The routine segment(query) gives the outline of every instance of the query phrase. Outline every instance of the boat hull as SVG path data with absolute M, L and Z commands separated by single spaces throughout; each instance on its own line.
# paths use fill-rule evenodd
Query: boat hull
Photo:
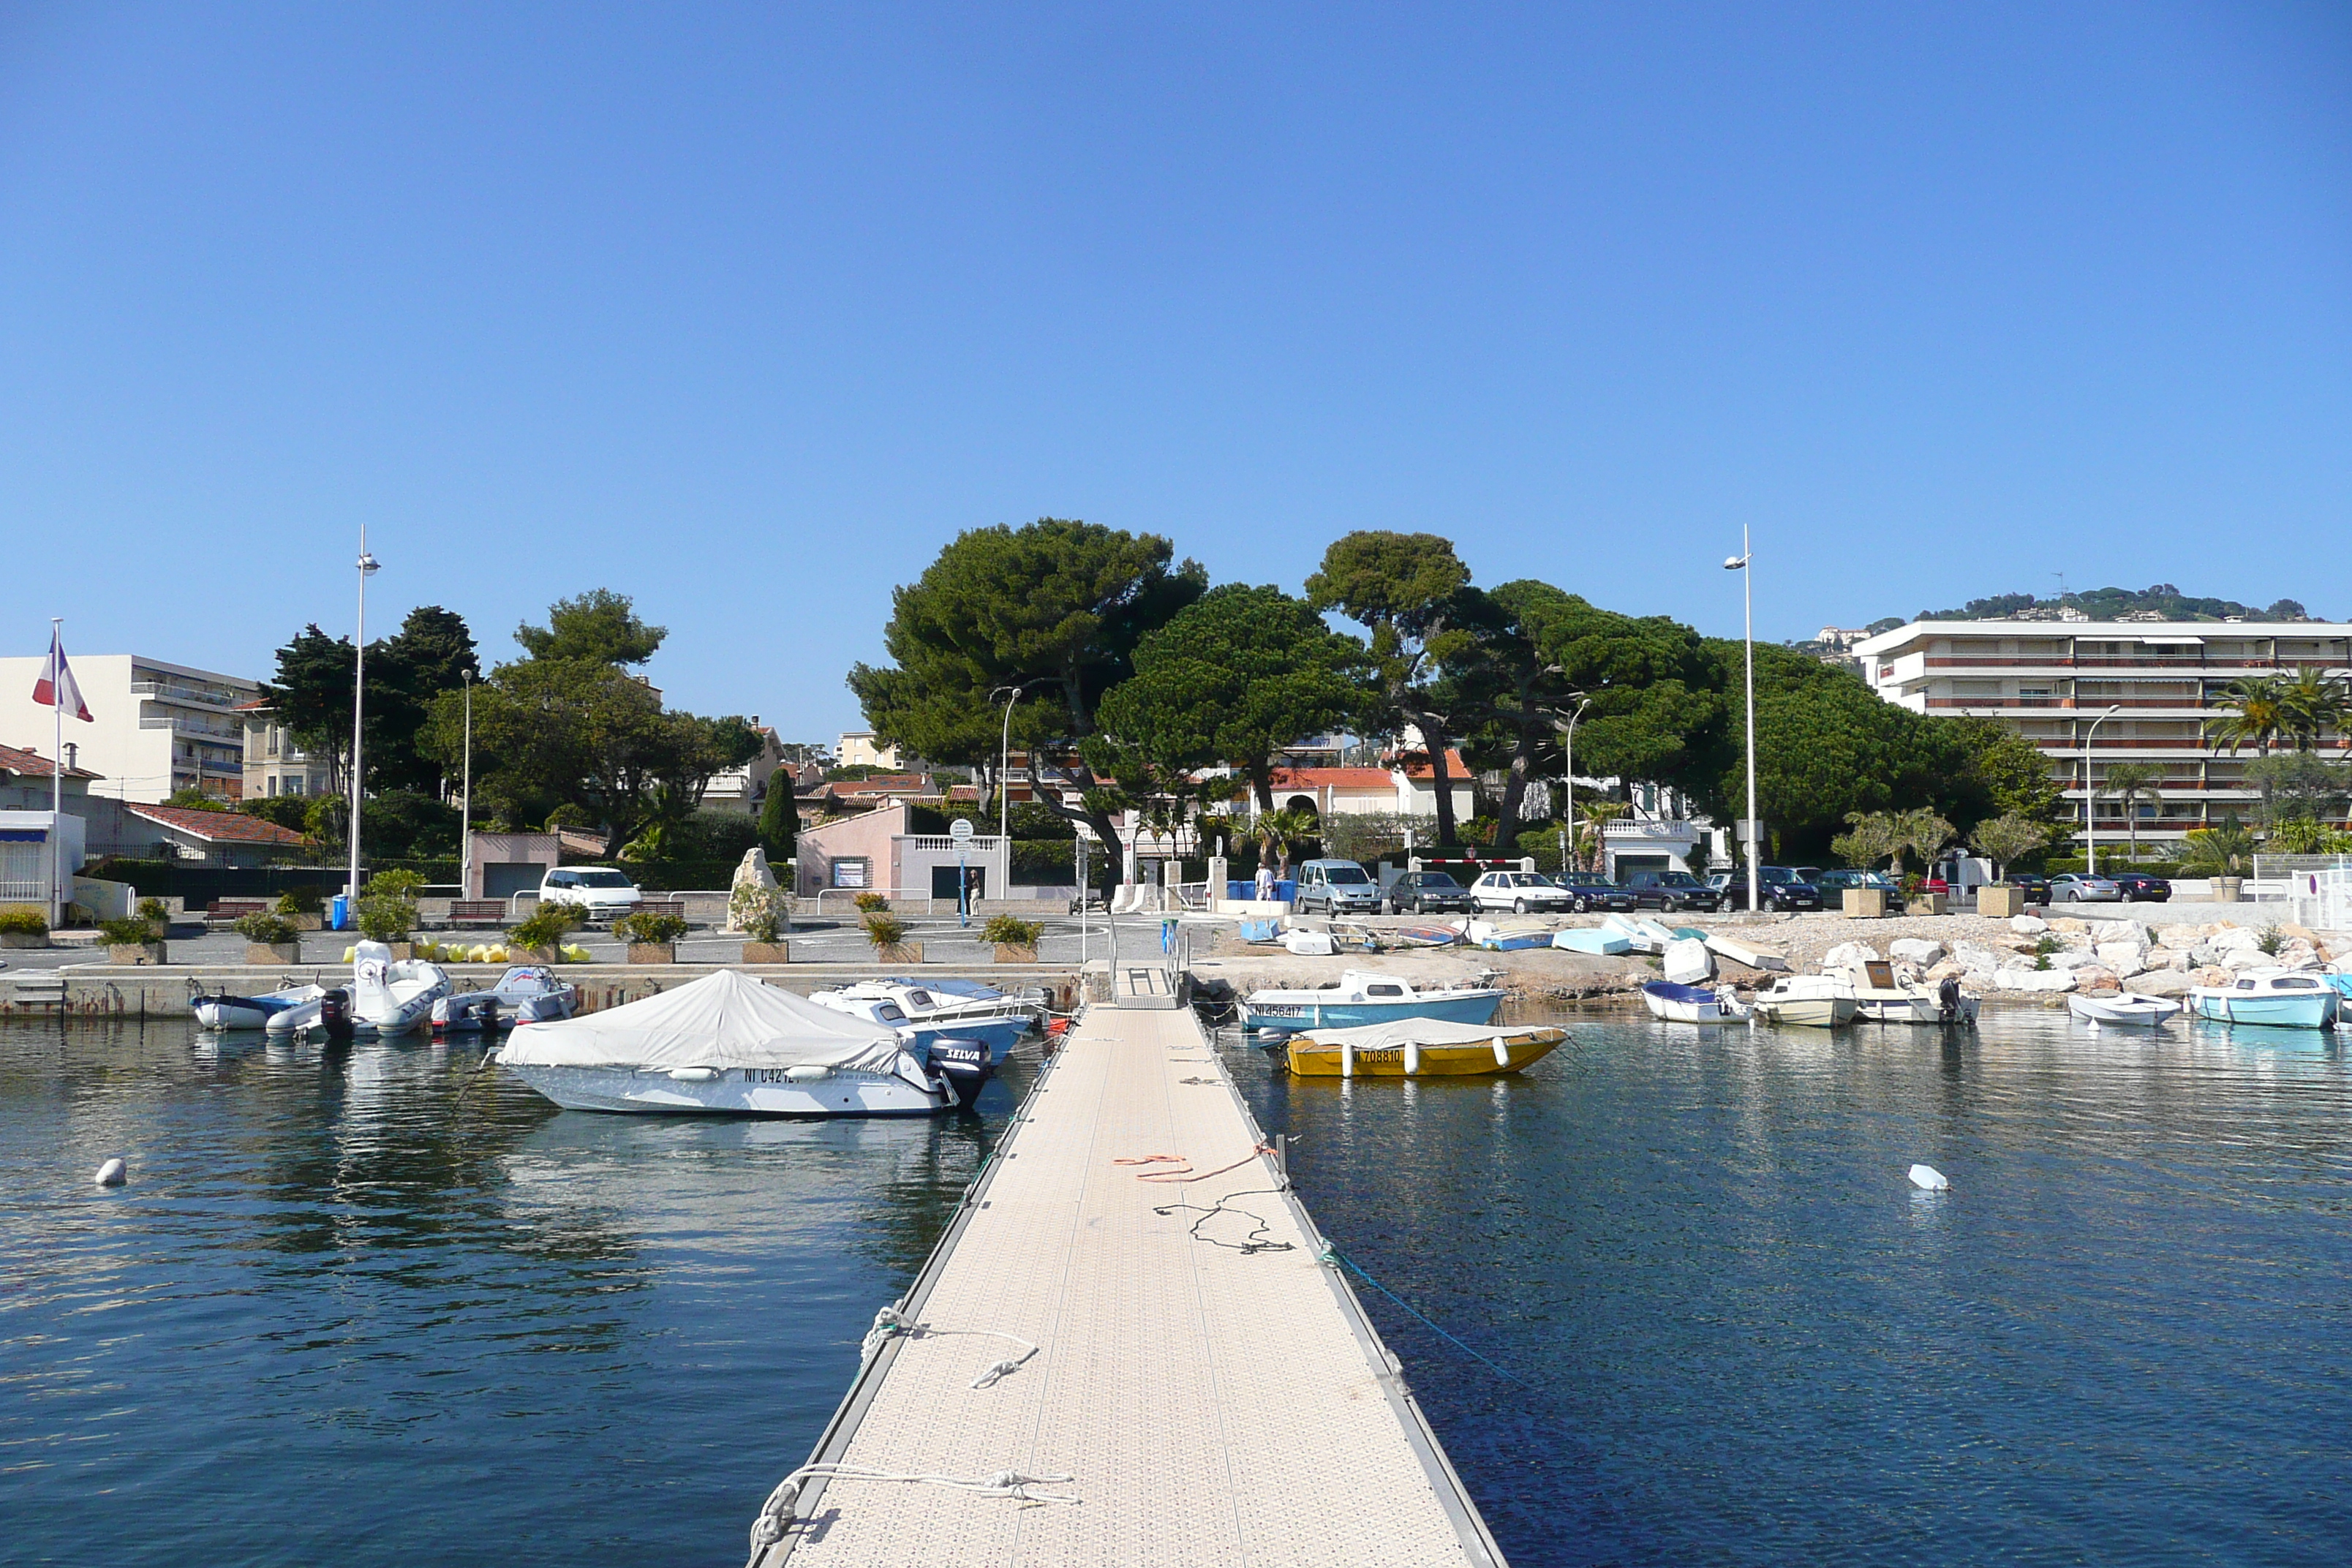
M 1300 1077 L 1415 1078 L 1493 1076 L 1518 1072 L 1547 1056 L 1565 1041 L 1565 1032 L 1555 1028 L 1499 1031 L 1503 1047 L 1499 1054 L 1493 1044 L 1356 1048 L 1350 1060 L 1341 1046 L 1318 1042 L 1310 1035 L 1293 1037 L 1286 1051 L 1290 1072 Z
M 1695 987 L 1652 983 L 1641 988 L 1644 1004 L 1651 1015 L 1661 1021 L 1697 1024 L 1708 1024 L 1732 1021 L 1734 1015 L 1727 1012 L 1720 997 Z
M 2132 996 L 2114 998 L 2091 997 L 2076 994 L 2068 995 L 2069 1011 L 2078 1017 L 2102 1026 L 2154 1028 L 2180 1015 L 2184 1009 L 2179 1002 L 2168 998 Z
M 1350 1027 L 1421 1018 L 1481 1026 L 1493 1022 L 1500 1009 L 1501 992 L 1483 990 L 1456 996 L 1408 998 L 1399 1002 L 1244 1001 L 1239 1005 L 1243 1022 L 1252 1029 L 1294 1032 L 1315 1028 Z
M 779 1117 L 900 1117 L 934 1115 L 955 1109 L 955 1097 L 920 1089 L 895 1075 L 837 1073 L 811 1082 L 794 1081 L 784 1068 L 729 1068 L 704 1081 L 676 1079 L 665 1071 L 599 1067 L 508 1066 L 502 1068 L 563 1109 L 622 1113 Z
M 1801 997 L 1778 1000 L 1760 998 L 1753 1005 L 1757 1016 L 1768 1022 L 1798 1026 L 1828 1028 L 1841 1026 L 1852 1022 L 1856 1016 L 1858 1005 L 1853 999 L 1845 997 Z
M 2197 1017 L 2212 1022 L 2309 1029 L 2326 1028 L 2333 1022 L 2338 999 L 2332 991 L 2316 991 L 2296 995 L 2262 994 L 2192 994 L 2192 1008 Z
M 1555 932 L 1549 944 L 1555 949 L 1606 956 L 1619 955 L 1629 952 L 1632 945 L 1631 939 L 1624 932 L 1603 928 L 1574 928 Z

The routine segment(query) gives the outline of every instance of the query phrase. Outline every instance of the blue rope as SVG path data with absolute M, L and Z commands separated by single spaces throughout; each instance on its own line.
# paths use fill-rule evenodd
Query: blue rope
M 1523 1387 L 1532 1386 L 1445 1330 L 1380 1282 L 1350 1257 L 1339 1251 L 1336 1245 L 1328 1242 L 1323 1260 L 1341 1262 L 1376 1289 L 1434 1332 L 1506 1380 Z

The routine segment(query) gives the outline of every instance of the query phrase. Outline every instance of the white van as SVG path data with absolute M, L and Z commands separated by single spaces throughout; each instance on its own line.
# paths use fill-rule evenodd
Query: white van
M 546 872 L 539 891 L 541 904 L 569 904 L 579 908 L 587 924 L 604 925 L 635 911 L 643 896 L 624 872 L 610 868 L 556 868 Z

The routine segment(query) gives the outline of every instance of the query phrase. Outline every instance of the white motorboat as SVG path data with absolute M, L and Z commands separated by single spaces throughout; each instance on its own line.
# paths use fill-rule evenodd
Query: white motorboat
M 951 979 L 921 979 L 892 977 L 838 987 L 838 994 L 857 998 L 880 997 L 895 1002 L 909 1021 L 927 1026 L 991 1021 L 1010 1017 L 1031 1028 L 1043 1022 L 1049 999 L 1040 988 L 1013 995 L 977 982 Z
M 1419 987 L 1398 976 L 1370 971 L 1348 970 L 1335 984 L 1310 989 L 1266 989 L 1244 997 L 1239 1005 L 1243 1024 L 1252 1029 L 1286 1033 L 1310 1028 L 1355 1026 L 1419 1017 L 1474 1025 L 1490 1024 L 1499 1010 L 1504 992 L 1492 985 L 1457 984 Z
M 1871 960 L 1847 967 L 1847 977 L 1857 1005 L 1856 1016 L 1863 1022 L 1907 1025 L 1973 1024 L 1978 1015 L 1979 999 L 1964 994 L 1955 984 L 1948 1001 L 1937 990 L 1918 982 L 1897 981 L 1889 960 Z
M 888 1025 L 826 1007 L 733 969 L 618 1007 L 558 1021 L 519 1024 L 495 1058 L 501 1068 L 564 1109 L 637 1113 L 880 1117 L 937 1114 L 970 1103 L 991 1073 L 983 1048 L 940 1046 L 927 1067 Z
M 1759 1017 L 1772 1023 L 1813 1027 L 1837 1027 L 1853 1022 L 1859 1007 L 1849 983 L 1829 976 L 1784 974 L 1777 977 L 1770 987 L 1756 995 L 1752 1007 Z
M 266 1028 L 276 1015 L 317 1003 L 326 993 L 315 984 L 285 988 L 258 995 L 247 996 L 222 994 L 195 996 L 190 1000 L 191 1013 L 199 1027 L 215 1030 L 244 1030 Z
M 2107 996 L 2068 994 L 2068 1008 L 2074 1016 L 2103 1026 L 2157 1027 L 2183 1013 L 2184 1005 L 2177 999 L 2129 993 Z
M 952 1023 L 923 1023 L 910 1018 L 898 1002 L 887 995 L 859 995 L 856 986 L 814 993 L 808 999 L 820 1006 L 890 1028 L 925 1062 L 942 1042 L 967 1042 L 984 1047 L 992 1063 L 1001 1063 L 1024 1029 L 1022 1019 L 1009 1016 Z
M 2343 998 L 2321 975 L 2279 969 L 2242 971 L 2224 984 L 2191 987 L 2189 1007 L 2198 1018 L 2219 1022 L 2317 1029 L 2331 1027 L 2336 1023 Z
M 450 994 L 453 984 L 445 971 L 428 960 L 392 960 L 389 948 L 381 942 L 362 942 L 356 945 L 352 992 L 352 1022 L 355 1030 L 389 1036 L 404 1033 L 427 1021 L 436 1003 Z
M 1746 1020 L 1752 1010 L 1739 1000 L 1735 990 L 1727 984 L 1711 990 L 1700 986 L 1653 981 L 1641 987 L 1644 1002 L 1652 1016 L 1663 1021 L 1705 1024 Z
M 509 1023 L 551 1021 L 571 1016 L 577 1007 L 578 988 L 560 980 L 545 966 L 525 965 L 509 967 L 495 986 L 481 990 L 446 994 L 433 1004 L 430 1016 L 435 1033 L 492 1032 Z

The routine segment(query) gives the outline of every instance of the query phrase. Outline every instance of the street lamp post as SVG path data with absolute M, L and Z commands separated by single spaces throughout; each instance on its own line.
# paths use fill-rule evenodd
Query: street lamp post
M 1590 699 L 1580 693 L 1574 694 L 1578 705 L 1565 723 L 1562 824 L 1560 843 L 1561 871 L 1564 877 L 1570 869 L 1570 850 L 1574 830 L 1573 792 L 1573 733 L 1575 725 L 1590 704 Z
M 2120 711 L 2120 703 L 2112 706 L 2093 721 L 2085 735 L 2084 749 L 2085 814 L 2086 874 L 2096 875 L 2095 839 L 2095 805 L 2096 795 L 2092 773 L 2095 733 L 2099 725 Z
M 349 821 L 349 874 L 346 896 L 355 903 L 359 894 L 361 858 L 361 826 L 362 786 L 362 743 L 364 637 L 364 595 L 367 578 L 379 569 L 379 564 L 367 550 L 365 524 L 361 525 L 361 552 L 356 563 L 358 574 L 358 616 L 355 636 L 354 719 Z
M 1000 795 L 1000 834 L 1009 846 L 1009 731 L 1011 715 L 1019 697 L 1032 682 L 1002 686 L 991 691 L 992 701 L 1002 695 L 1006 700 L 1001 739 L 999 784 Z
M 464 672 L 465 722 L 461 796 L 462 826 L 461 842 L 460 894 L 469 898 L 474 895 L 466 882 L 470 873 L 472 837 L 470 795 L 471 698 L 471 674 L 469 670 Z
M 1745 730 L 1747 813 L 1743 835 L 1748 846 L 1748 909 L 1751 913 L 1758 908 L 1759 889 L 1760 826 L 1757 819 L 1756 726 L 1753 670 L 1752 551 L 1748 525 L 1743 525 L 1743 553 L 1726 560 L 1724 568 L 1742 573 L 1745 626 Z

